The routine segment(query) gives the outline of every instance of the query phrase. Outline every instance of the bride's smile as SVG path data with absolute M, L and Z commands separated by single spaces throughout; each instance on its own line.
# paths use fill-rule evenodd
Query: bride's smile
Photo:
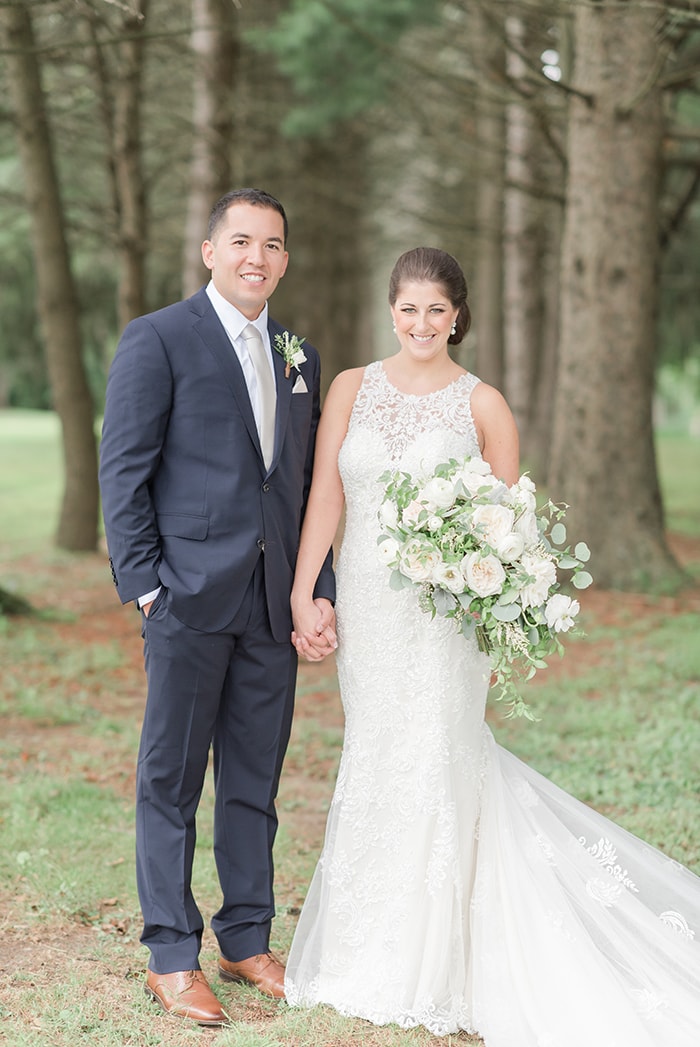
M 449 300 L 440 286 L 430 282 L 409 282 L 402 287 L 400 296 L 391 308 L 391 312 L 400 346 L 412 356 L 417 356 L 422 360 L 435 358 L 446 349 L 448 340 L 458 312 Z

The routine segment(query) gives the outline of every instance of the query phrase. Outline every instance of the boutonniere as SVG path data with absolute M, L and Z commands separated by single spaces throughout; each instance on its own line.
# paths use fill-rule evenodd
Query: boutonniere
M 283 356 L 286 364 L 285 373 L 285 377 L 289 378 L 292 366 L 299 371 L 300 364 L 306 361 L 306 357 L 302 347 L 305 338 L 300 339 L 295 335 L 291 335 L 286 331 L 282 334 L 276 334 L 274 340 L 274 349 Z

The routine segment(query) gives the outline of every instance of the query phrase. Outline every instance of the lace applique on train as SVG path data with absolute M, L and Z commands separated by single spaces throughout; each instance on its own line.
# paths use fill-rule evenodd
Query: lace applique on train
M 322 855 L 310 887 L 288 961 L 286 991 L 290 1005 L 330 1004 L 341 1013 L 405 1027 L 423 1025 L 439 1036 L 462 1030 L 480 1033 L 490 1047 L 696 1047 L 700 1039 L 700 880 L 556 787 L 496 744 L 483 718 L 489 678 L 488 660 L 445 619 L 430 620 L 418 607 L 414 592 L 390 590 L 387 570 L 377 556 L 379 477 L 388 467 L 429 474 L 440 461 L 480 453 L 469 399 L 479 380 L 467 373 L 441 391 L 416 398 L 391 387 L 381 362 L 367 366 L 339 458 L 347 505 L 345 533 L 338 565 L 338 673 L 346 719 L 345 742 Z

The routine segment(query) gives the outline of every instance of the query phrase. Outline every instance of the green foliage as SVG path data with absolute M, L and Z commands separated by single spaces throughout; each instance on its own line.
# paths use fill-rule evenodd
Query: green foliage
M 0 406 L 23 406 L 46 409 L 50 404 L 50 394 L 34 301 L 34 265 L 29 236 L 29 220 L 22 208 L 2 208 L 3 219 L 0 223 L 0 314 L 2 321 L 0 328 Z M 0 160 L 0 192 L 16 185 L 20 179 L 18 163 L 12 155 Z M 0 150 L 9 147 L 0 134 Z
M 280 70 L 290 78 L 304 103 L 290 109 L 284 125 L 291 134 L 316 133 L 335 123 L 348 120 L 377 105 L 390 81 L 397 76 L 396 61 L 396 45 L 401 35 L 415 25 L 429 24 L 437 20 L 442 6 L 437 0 L 341 0 L 294 0 L 273 27 L 251 32 L 249 38 L 259 50 L 275 53 Z
M 59 423 L 56 415 L 49 411 L 0 410 L 0 444 L 3 466 L 0 476 L 0 500 L 2 504 L 2 531 L 0 535 L 0 550 L 5 560 L 19 556 L 26 551 L 49 545 L 54 530 L 62 489 L 62 464 Z M 7 585 L 7 566 L 1 583 Z
M 666 526 L 671 532 L 691 536 L 698 536 L 700 532 L 700 484 L 697 479 L 700 475 L 700 438 L 687 436 L 674 433 L 657 434 L 656 447 Z

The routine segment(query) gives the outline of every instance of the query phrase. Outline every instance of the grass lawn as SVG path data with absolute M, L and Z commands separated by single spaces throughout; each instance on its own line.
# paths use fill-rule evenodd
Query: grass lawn
M 61 482 L 59 432 L 52 414 L 0 411 L 0 583 L 22 592 L 51 613 L 38 619 L 0 619 L 0 927 L 0 1041 L 14 1047 L 110 1047 L 214 1043 L 221 1047 L 475 1047 L 480 1041 L 463 1034 L 438 1040 L 423 1030 L 403 1031 L 344 1019 L 327 1009 L 298 1013 L 245 989 L 211 981 L 235 1020 L 230 1028 L 213 1034 L 159 1015 L 141 989 L 148 954 L 139 943 L 140 923 L 133 871 L 133 803 L 134 767 L 144 690 L 138 616 L 116 600 L 104 554 L 72 556 L 51 548 Z M 696 777 L 700 756 L 700 589 L 696 588 L 671 598 L 587 591 L 582 596 L 584 636 L 568 640 L 566 657 L 533 680 L 530 699 L 542 721 L 536 725 L 501 719 L 497 704 L 488 713 L 498 740 L 568 790 L 700 873 L 700 815 Z M 301 667 L 295 721 L 279 801 L 281 826 L 276 847 L 277 915 L 272 946 L 285 954 L 320 846 L 342 740 L 342 719 L 333 664 Z M 700 441 L 660 436 L 659 459 L 669 527 L 687 563 L 700 565 Z M 207 784 L 199 818 L 194 890 L 207 918 L 218 905 L 218 889 L 212 856 L 211 783 Z M 216 942 L 206 930 L 201 961 L 207 974 L 215 973 Z

